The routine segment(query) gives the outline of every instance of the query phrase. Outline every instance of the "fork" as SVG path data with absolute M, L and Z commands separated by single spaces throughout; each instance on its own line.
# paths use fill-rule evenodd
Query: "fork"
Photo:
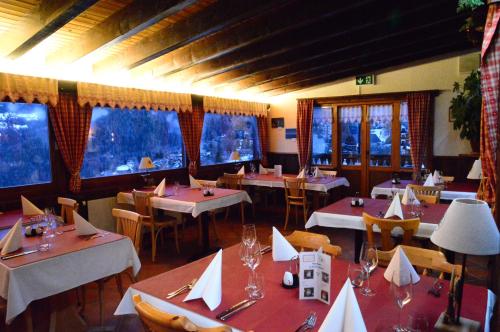
M 191 282 L 187 284 L 172 292 L 168 293 L 166 298 L 169 299 L 170 299 L 184 292 L 192 289 L 197 281 L 197 278 L 194 278 Z
M 307 331 L 311 329 L 315 326 L 317 320 L 317 316 L 315 312 L 311 312 L 308 316 L 304 322 L 295 332 L 303 332 Z

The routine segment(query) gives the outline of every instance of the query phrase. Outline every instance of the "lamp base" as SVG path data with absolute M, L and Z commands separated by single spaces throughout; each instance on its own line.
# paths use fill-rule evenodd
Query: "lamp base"
M 434 326 L 434 331 L 453 332 L 475 332 L 480 330 L 480 322 L 461 317 L 460 318 L 460 325 L 457 325 L 448 323 L 444 323 L 445 311 L 439 317 Z

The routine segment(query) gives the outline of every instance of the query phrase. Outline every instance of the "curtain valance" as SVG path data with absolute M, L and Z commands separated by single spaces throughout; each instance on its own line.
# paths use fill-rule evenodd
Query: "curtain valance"
M 31 104 L 35 99 L 42 103 L 50 104 L 53 106 L 57 105 L 58 99 L 58 84 L 57 80 L 51 79 L 26 76 L 3 73 L 0 73 L 0 90 L 1 98 L 9 97 L 12 101 L 16 101 L 21 98 L 26 102 Z
M 348 107 L 340 107 L 340 116 L 341 122 L 346 123 L 361 123 L 362 115 L 362 108 L 359 106 L 350 107 L 346 106 Z
M 190 94 L 186 94 L 158 91 L 110 86 L 88 83 L 77 82 L 78 101 L 79 105 L 83 107 L 87 102 L 92 106 L 100 105 L 101 106 L 108 105 L 112 107 L 126 108 L 130 109 L 135 108 L 140 109 L 142 108 L 156 110 L 174 110 L 178 112 L 192 112 L 192 103 Z
M 393 105 L 373 105 L 369 106 L 368 111 L 369 121 L 374 122 L 379 122 L 388 123 L 392 122 L 393 113 L 392 106 Z
M 267 117 L 268 109 L 268 105 L 263 103 L 244 101 L 240 100 L 211 97 L 206 96 L 202 98 L 205 112 L 222 113 L 237 115 L 241 115 L 254 116 L 261 117 L 259 116 Z
M 406 102 L 401 102 L 400 107 L 400 121 L 403 122 L 408 122 L 408 103 Z

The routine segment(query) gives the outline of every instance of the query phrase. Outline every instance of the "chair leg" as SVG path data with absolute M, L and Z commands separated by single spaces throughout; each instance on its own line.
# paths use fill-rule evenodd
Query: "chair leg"
M 118 291 L 120 295 L 120 297 L 122 297 L 124 296 L 124 292 L 122 283 L 121 274 L 119 273 L 115 275 L 115 279 Z
M 286 230 L 289 218 L 290 206 L 291 205 L 287 204 L 286 209 L 285 223 L 284 230 Z
M 241 223 L 243 224 L 245 223 L 244 210 L 244 203 L 242 202 L 240 203 L 241 209 Z
M 229 213 L 230 207 L 226 207 L 226 212 L 224 221 L 227 222 L 229 215 Z
M 252 212 L 253 220 L 256 221 L 256 217 L 255 204 L 252 203 L 251 205 L 252 209 Z
M 151 233 L 152 251 L 152 260 L 153 264 L 155 262 L 156 250 L 156 240 L 154 226 L 153 224 L 151 227 Z
M 176 250 L 179 255 L 180 252 L 178 237 L 178 228 L 176 223 L 173 228 L 174 228 L 174 234 Z
M 211 221 L 212 223 L 215 236 L 216 240 L 217 239 L 218 241 L 219 237 L 216 224 L 216 215 L 215 211 L 212 211 L 211 214 L 211 219 L 212 219 Z
M 305 228 L 305 224 L 307 223 L 307 207 L 305 206 L 303 206 L 304 222 L 304 226 Z
M 98 287 L 99 308 L 99 326 L 101 326 L 101 328 L 104 324 L 104 299 L 103 295 L 104 289 L 104 280 L 100 279 L 102 280 L 97 281 Z
M 31 305 L 28 305 L 24 313 L 25 320 L 26 324 L 26 331 L 29 332 L 33 332 L 33 321 L 32 314 Z
M 295 220 L 297 226 L 298 223 L 298 206 L 296 205 L 294 206 L 295 214 Z
M 198 246 L 202 247 L 202 224 L 201 215 L 197 217 L 198 223 Z

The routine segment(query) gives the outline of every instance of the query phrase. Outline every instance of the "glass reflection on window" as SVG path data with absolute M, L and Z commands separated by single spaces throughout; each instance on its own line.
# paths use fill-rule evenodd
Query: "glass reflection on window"
M 361 133 L 361 124 L 362 110 L 361 106 L 352 106 L 347 107 L 339 107 L 341 131 L 341 145 L 342 165 L 347 166 L 354 166 L 361 165 L 361 155 L 360 151 Z
M 332 165 L 332 111 L 331 107 L 318 107 L 314 108 L 312 130 L 312 165 Z
M 370 125 L 370 152 L 369 165 L 379 167 L 387 167 L 391 166 L 392 142 L 392 113 L 393 115 L 392 105 L 370 105 L 368 108 L 368 117 Z

